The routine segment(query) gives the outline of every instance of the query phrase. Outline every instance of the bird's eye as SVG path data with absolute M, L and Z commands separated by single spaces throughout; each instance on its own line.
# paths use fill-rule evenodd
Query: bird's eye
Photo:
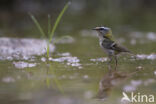
M 102 28 L 98 29 L 101 30 L 105 30 Z

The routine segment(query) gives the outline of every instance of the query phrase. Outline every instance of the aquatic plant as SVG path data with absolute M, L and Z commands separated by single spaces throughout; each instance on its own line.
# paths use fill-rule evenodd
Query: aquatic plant
M 61 11 L 56 20 L 52 28 L 51 27 L 51 22 L 50 17 L 52 16 L 48 15 L 48 30 L 47 34 L 48 38 L 47 45 L 47 56 L 48 58 L 50 53 L 49 50 L 50 50 L 49 47 L 50 49 L 49 44 L 52 42 L 54 34 L 59 23 L 64 13 L 67 9 L 71 3 L 72 2 L 68 2 Z M 40 33 L 42 36 L 42 37 L 46 38 L 46 34 L 43 30 L 43 29 L 37 20 L 34 15 L 30 14 L 30 16 L 34 23 L 38 29 Z

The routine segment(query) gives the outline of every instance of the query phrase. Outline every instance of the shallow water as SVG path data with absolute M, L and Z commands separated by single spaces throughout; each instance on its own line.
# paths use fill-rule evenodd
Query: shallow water
M 55 45 L 56 48 L 54 53 L 52 53 L 51 57 L 47 59 L 46 55 L 32 55 L 33 57 L 24 60 L 23 58 L 14 58 L 13 56 L 11 60 L 6 57 L 0 60 L 0 100 L 2 104 L 54 104 L 121 104 L 122 93 L 123 91 L 129 95 L 131 92 L 145 94 L 149 95 L 150 94 L 156 95 L 156 85 L 155 81 L 156 73 L 156 61 L 155 44 L 156 39 L 152 38 L 152 41 L 150 37 L 156 36 L 155 34 L 147 36 L 141 35 L 140 37 L 141 32 L 135 32 L 137 37 L 131 36 L 135 34 L 130 33 L 129 37 L 118 37 L 117 41 L 122 44 L 128 48 L 137 55 L 136 59 L 135 59 L 129 55 L 121 55 L 119 58 L 119 62 L 118 66 L 117 71 L 112 70 L 111 72 L 108 70 L 107 57 L 105 53 L 100 49 L 99 45 L 98 40 L 92 31 L 88 30 L 84 30 L 73 37 L 73 41 L 61 43 L 62 42 L 57 42 Z M 20 53 L 18 57 L 23 57 Z M 143 42 L 142 40 L 147 40 Z M 10 47 L 7 48 L 10 50 Z

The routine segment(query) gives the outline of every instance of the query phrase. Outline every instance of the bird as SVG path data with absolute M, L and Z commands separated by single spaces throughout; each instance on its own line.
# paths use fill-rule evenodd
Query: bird
M 109 61 L 108 60 L 109 64 L 109 69 L 111 69 L 111 65 L 110 65 L 112 61 L 112 60 L 114 56 L 115 62 L 115 70 L 117 69 L 118 61 L 117 56 L 121 53 L 125 52 L 127 53 L 131 53 L 128 49 L 118 44 L 115 40 L 112 34 L 112 32 L 111 28 L 102 26 L 100 27 L 96 27 L 91 30 L 96 30 L 98 34 L 99 42 L 100 46 L 104 52 L 108 55 Z

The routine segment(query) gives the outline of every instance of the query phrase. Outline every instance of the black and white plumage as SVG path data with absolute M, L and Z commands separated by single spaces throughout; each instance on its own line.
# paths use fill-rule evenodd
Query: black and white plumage
M 111 29 L 107 27 L 97 27 L 92 30 L 96 30 L 98 33 L 100 47 L 105 51 L 103 52 L 106 52 L 109 57 L 110 61 L 108 62 L 111 63 L 112 59 L 113 56 L 115 59 L 115 64 L 116 62 L 115 66 L 115 70 L 117 66 L 117 55 L 123 52 L 127 52 L 130 53 L 130 51 L 122 46 L 121 46 L 115 42 L 113 38 Z

